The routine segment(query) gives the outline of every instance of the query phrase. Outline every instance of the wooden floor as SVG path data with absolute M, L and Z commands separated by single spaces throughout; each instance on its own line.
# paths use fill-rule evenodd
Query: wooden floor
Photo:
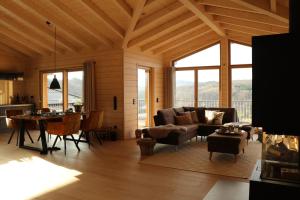
M 120 141 L 104 141 L 104 145 L 99 145 L 96 141 L 92 141 L 94 145 L 89 148 L 87 144 L 83 143 L 80 144 L 81 151 L 78 153 L 73 143 L 68 142 L 67 147 L 67 155 L 65 156 L 62 150 L 45 156 L 39 155 L 39 153 L 19 148 L 15 145 L 16 139 L 15 137 L 11 144 L 7 144 L 9 135 L 0 133 L 0 189 L 5 192 L 0 192 L 0 199 L 61 199 L 65 200 L 72 199 L 83 199 L 87 200 L 91 199 L 120 200 L 148 199 L 171 200 L 196 200 L 203 199 L 208 192 L 218 180 L 231 180 L 246 181 L 237 179 L 188 171 L 139 164 L 140 154 L 139 149 L 134 140 Z M 59 142 L 59 146 L 63 146 L 63 142 Z M 30 141 L 27 137 L 26 142 Z M 54 141 L 53 137 L 50 143 Z M 37 134 L 33 136 L 37 138 Z

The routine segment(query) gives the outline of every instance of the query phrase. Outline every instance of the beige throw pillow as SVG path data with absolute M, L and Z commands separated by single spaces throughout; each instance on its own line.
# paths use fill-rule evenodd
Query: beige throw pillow
M 225 112 L 216 112 L 215 115 L 213 122 L 213 124 L 218 125 L 222 125 L 222 123 L 223 117 Z
M 206 123 L 210 125 L 213 124 L 214 119 L 217 112 L 213 110 L 205 110 L 205 115 Z

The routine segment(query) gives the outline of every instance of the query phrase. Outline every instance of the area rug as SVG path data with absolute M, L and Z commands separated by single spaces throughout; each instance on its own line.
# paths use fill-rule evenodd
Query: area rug
M 250 141 L 248 145 L 246 145 L 244 154 L 242 153 L 238 156 L 236 162 L 232 154 L 217 153 L 213 153 L 212 160 L 209 160 L 209 153 L 207 150 L 207 143 L 202 141 L 202 142 L 191 141 L 193 142 L 188 142 L 182 146 L 176 151 L 174 146 L 168 145 L 156 144 L 154 151 L 154 155 L 143 158 L 140 162 L 140 164 L 144 164 L 158 166 L 166 167 L 176 169 L 212 174 L 234 177 L 242 178 L 246 179 L 250 177 L 257 160 L 261 158 L 261 151 L 262 145 L 257 141 Z

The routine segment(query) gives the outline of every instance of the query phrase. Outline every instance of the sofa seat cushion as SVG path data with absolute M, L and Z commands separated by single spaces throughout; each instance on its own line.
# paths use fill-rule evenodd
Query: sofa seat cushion
M 194 135 L 194 136 L 197 135 L 197 132 L 199 128 L 199 124 L 192 124 L 188 125 L 184 125 L 184 126 L 187 130 L 187 134 L 191 136 Z

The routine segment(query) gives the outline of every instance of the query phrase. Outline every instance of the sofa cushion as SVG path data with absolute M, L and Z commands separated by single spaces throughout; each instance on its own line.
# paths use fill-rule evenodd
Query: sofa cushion
M 177 108 L 173 108 L 176 114 L 177 115 L 178 115 L 183 112 L 185 112 L 184 108 L 183 107 L 179 107 Z
M 190 113 L 187 113 L 184 115 L 175 116 L 175 121 L 176 125 L 182 125 L 191 124 L 193 123 Z
M 206 123 L 205 114 L 205 108 L 203 107 L 197 107 L 199 108 L 195 108 L 195 110 L 197 114 L 199 123 Z
M 192 116 L 193 123 L 199 123 L 198 117 L 196 111 L 192 111 L 190 112 L 191 114 L 191 118 Z
M 222 124 L 224 113 L 226 112 L 216 112 L 215 116 L 213 120 L 213 124 L 218 125 L 222 125 L 223 123 Z
M 222 123 L 237 122 L 238 120 L 237 113 L 235 108 L 208 108 L 200 107 L 195 109 L 198 115 L 199 122 L 201 123 L 205 123 L 205 110 L 213 110 L 217 111 L 224 112 L 224 114 L 223 118 Z
M 171 124 L 175 124 L 175 115 L 176 115 L 173 109 L 171 108 L 167 108 L 169 109 L 165 109 L 159 110 L 158 109 L 157 114 L 160 119 L 161 125 Z
M 188 125 L 185 125 L 183 126 L 187 128 L 187 134 L 192 135 L 197 135 L 198 127 L 199 129 L 199 124 L 192 124 Z
M 217 113 L 217 111 L 213 110 L 205 110 L 205 115 L 206 123 L 210 125 L 213 124 L 215 118 Z

